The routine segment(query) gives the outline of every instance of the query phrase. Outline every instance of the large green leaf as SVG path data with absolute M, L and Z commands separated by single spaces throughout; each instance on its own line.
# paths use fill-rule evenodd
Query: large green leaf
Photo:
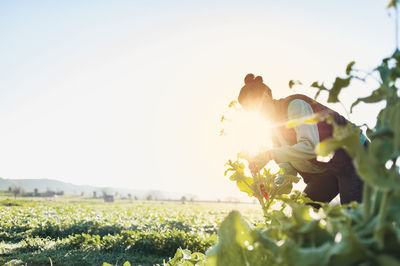
M 362 262 L 371 260 L 373 257 L 372 253 L 368 249 L 368 243 L 362 241 L 352 229 L 349 225 L 343 224 L 340 229 L 335 238 L 335 245 L 331 248 L 329 252 L 331 257 L 330 265 L 336 265 L 340 266 L 345 265 L 358 265 Z
M 309 266 L 319 266 L 328 265 L 331 255 L 329 251 L 332 247 L 332 244 L 327 242 L 317 247 L 309 247 L 303 248 L 299 247 L 292 242 L 288 240 L 282 247 L 282 251 L 283 265 Z
M 219 240 L 217 244 L 209 250 L 207 252 L 207 260 L 206 265 L 230 265 L 234 266 L 251 265 L 266 265 L 267 262 L 274 262 L 273 251 L 272 251 L 265 248 L 265 238 L 262 245 L 258 239 L 259 233 L 257 230 L 252 230 L 248 223 L 243 218 L 238 211 L 232 211 L 221 224 L 221 225 L 218 231 L 218 236 Z
M 252 186 L 254 182 L 254 178 L 253 178 L 248 177 L 243 180 L 239 181 L 237 181 L 237 185 L 240 190 L 241 191 L 247 193 L 249 197 L 250 197 L 254 196 L 254 192 L 252 188 Z

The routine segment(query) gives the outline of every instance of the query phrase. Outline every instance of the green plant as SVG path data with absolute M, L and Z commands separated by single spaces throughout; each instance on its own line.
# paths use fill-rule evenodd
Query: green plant
M 354 68 L 356 62 L 351 62 L 346 66 L 346 77 L 337 77 L 330 88 L 319 82 L 314 82 L 311 86 L 317 88 L 316 99 L 322 91 L 329 93 L 328 102 L 339 102 L 339 96 L 344 88 L 351 86 L 353 80 L 366 81 L 372 77 L 379 82 L 378 88 L 373 89 L 370 96 L 357 99 L 351 106 L 351 110 L 360 103 L 373 103 L 384 101 L 386 105 L 378 114 L 376 127 L 366 129 L 370 142 L 367 149 L 360 141 L 360 128 L 350 123 L 339 125 L 327 116 L 317 116 L 299 121 L 291 121 L 287 126 L 293 126 L 299 123 L 315 123 L 324 118 L 333 125 L 334 130 L 333 137 L 322 142 L 315 149 L 319 155 L 326 156 L 343 147 L 351 157 L 357 172 L 364 181 L 363 204 L 352 203 L 347 205 L 338 205 L 332 206 L 325 204 L 317 211 L 306 203 L 310 201 L 298 192 L 286 195 L 291 189 L 291 183 L 287 185 L 283 193 L 277 193 L 277 187 L 273 183 L 273 175 L 267 171 L 252 178 L 245 175 L 245 165 L 239 161 L 229 161 L 226 174 L 230 172 L 230 179 L 236 182 L 240 190 L 258 199 L 264 212 L 265 222 L 263 226 L 254 228 L 237 212 L 231 212 L 218 229 L 219 242 L 207 252 L 207 258 L 200 263 L 207 265 L 400 265 L 400 175 L 399 165 L 400 149 L 400 52 L 397 48 L 390 57 L 383 59 L 381 64 L 369 73 L 364 73 Z M 269 208 L 273 199 L 278 200 L 281 204 L 279 208 Z M 397 9 L 398 0 L 389 2 L 388 7 Z M 289 86 L 302 83 L 295 81 L 290 81 Z M 264 190 L 268 196 L 274 197 L 264 199 Z
M 296 176 L 290 175 L 286 175 L 283 184 L 277 185 L 274 181 L 277 175 L 278 174 L 273 174 L 268 170 L 264 168 L 263 171 L 258 173 L 253 177 L 246 176 L 245 171 L 245 166 L 244 162 L 239 159 L 235 161 L 229 160 L 226 164 L 228 167 L 226 171 L 225 170 L 225 175 L 229 175 L 230 180 L 235 181 L 238 188 L 243 192 L 247 193 L 249 197 L 256 197 L 262 208 L 265 216 L 268 214 L 268 210 L 272 203 L 273 203 L 277 196 L 284 194 L 289 194 L 292 189 L 293 183 L 296 183 L 301 179 Z M 282 172 L 285 170 L 281 169 L 280 171 Z

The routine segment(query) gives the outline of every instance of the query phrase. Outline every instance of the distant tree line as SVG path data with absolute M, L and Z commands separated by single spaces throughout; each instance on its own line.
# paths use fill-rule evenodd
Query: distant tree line
M 11 186 L 8 188 L 8 192 L 13 194 L 15 199 L 18 197 L 16 196 L 27 197 L 49 197 L 60 196 L 64 195 L 64 191 L 63 190 L 55 191 L 48 189 L 47 190 L 43 192 L 39 192 L 39 188 L 35 188 L 33 192 L 28 192 L 23 190 L 20 186 L 16 186 L 12 187 Z
M 19 186 L 8 186 L 8 193 L 12 194 L 16 200 L 17 197 L 49 197 L 62 196 L 65 194 L 63 190 L 57 190 L 57 191 L 47 188 L 46 191 L 40 192 L 38 188 L 34 188 L 34 191 L 26 191 Z M 139 196 L 135 196 L 130 193 L 124 194 L 117 191 L 110 192 L 108 189 L 104 189 L 100 191 L 93 191 L 92 198 L 102 198 L 106 202 L 114 202 L 114 198 L 134 200 L 139 200 Z M 140 199 L 150 201 L 160 201 L 158 200 L 165 201 L 163 200 L 169 201 L 174 199 L 168 199 L 164 197 L 157 191 L 151 191 L 146 195 L 140 198 Z M 183 203 L 196 201 L 194 197 L 182 196 L 179 200 Z M 79 196 L 84 196 L 85 192 L 81 191 Z

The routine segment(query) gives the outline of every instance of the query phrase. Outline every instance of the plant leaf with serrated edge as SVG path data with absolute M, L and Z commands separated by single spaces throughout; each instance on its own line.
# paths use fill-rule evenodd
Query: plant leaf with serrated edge
M 339 102 L 338 96 L 342 89 L 349 86 L 351 79 L 351 77 L 345 79 L 337 77 L 332 87 L 329 91 L 328 103 L 334 103 Z
M 351 105 L 350 112 L 352 112 L 354 107 L 360 103 L 360 102 L 369 103 L 375 103 L 383 100 L 383 95 L 382 95 L 380 90 L 375 90 L 370 96 L 359 98 Z

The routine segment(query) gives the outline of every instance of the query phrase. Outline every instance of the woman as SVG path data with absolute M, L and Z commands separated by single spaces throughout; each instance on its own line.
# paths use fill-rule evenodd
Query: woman
M 317 162 L 314 147 L 321 141 L 332 136 L 333 129 L 331 125 L 323 121 L 313 125 L 302 124 L 288 130 L 285 125 L 287 121 L 311 116 L 316 113 L 330 114 L 338 124 L 343 125 L 347 123 L 346 119 L 336 112 L 308 97 L 300 94 L 293 95 L 277 100 L 273 99 L 271 89 L 263 83 L 262 77 L 249 74 L 245 77 L 245 85 L 241 89 L 238 100 L 245 110 L 257 110 L 273 124 L 272 137 L 274 148 L 260 153 L 255 156 L 248 158 L 250 169 L 254 175 L 271 160 L 275 160 L 284 171 L 284 175 L 278 175 L 275 181 L 278 185 L 283 182 L 285 174 L 295 175 L 299 172 L 307 186 L 304 191 L 313 201 L 329 202 L 340 193 L 340 200 L 342 204 L 354 201 L 361 202 L 363 184 L 355 170 L 351 159 L 343 149 L 338 149 L 332 159 L 327 163 Z

